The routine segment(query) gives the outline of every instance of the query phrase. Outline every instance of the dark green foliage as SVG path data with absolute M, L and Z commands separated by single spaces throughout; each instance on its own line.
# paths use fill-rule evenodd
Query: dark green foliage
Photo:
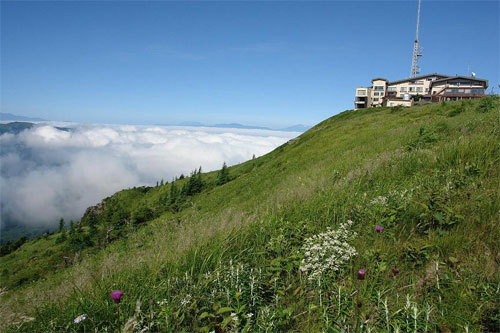
M 59 224 L 59 234 L 60 234 L 56 240 L 56 243 L 63 243 L 67 238 L 65 226 L 65 222 L 63 218 L 61 218 Z
M 494 99 L 498 97 L 483 97 L 480 102 L 477 106 L 476 111 L 479 113 L 485 113 L 494 110 Z
M 204 186 L 201 176 L 201 166 L 198 171 L 196 170 L 192 172 L 190 177 L 187 183 L 186 184 L 186 195 L 191 196 L 201 192 L 203 189 L 203 184 Z
M 58 232 L 60 233 L 64 230 L 65 226 L 65 222 L 63 218 L 61 218 L 59 222 L 59 227 Z
M 146 222 L 150 220 L 154 217 L 154 213 L 152 209 L 147 206 L 146 204 L 142 204 L 131 213 L 131 223 L 134 224 L 140 224 Z
M 93 243 L 90 235 L 86 233 L 80 228 L 76 228 L 74 232 L 70 234 L 68 242 L 68 248 L 72 253 L 77 252 L 82 250 L 93 245 Z
M 403 110 L 403 106 L 399 105 L 397 106 L 395 106 L 391 108 L 391 113 L 397 113 L 402 111 Z
M 13 243 L 9 242 L 1 247 L 0 250 L 0 256 L 3 256 L 8 254 L 16 250 L 24 244 L 28 239 L 27 237 L 21 237 L 21 238 L 14 242 Z
M 465 108 L 464 102 L 460 104 L 454 104 L 451 111 L 448 112 L 448 116 L 450 117 L 454 117 L 463 112 L 464 112 Z
M 87 215 L 87 217 L 86 222 L 89 227 L 89 233 L 91 238 L 93 239 L 97 237 L 98 231 L 97 227 L 99 222 L 96 215 L 93 210 Z M 80 225 L 82 223 L 81 221 Z
M 225 162 L 224 162 L 221 170 L 218 172 L 216 181 L 216 185 L 221 186 L 219 185 L 223 185 L 231 180 L 228 168 Z

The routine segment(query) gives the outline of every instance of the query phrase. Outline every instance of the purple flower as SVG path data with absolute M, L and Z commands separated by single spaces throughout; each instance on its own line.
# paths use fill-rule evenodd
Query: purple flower
M 120 290 L 115 290 L 110 293 L 110 297 L 112 298 L 115 303 L 120 303 L 121 297 L 123 296 L 123 292 Z
M 399 273 L 399 271 L 395 265 L 392 269 L 392 272 L 394 276 L 397 276 Z
M 377 233 L 380 233 L 383 229 L 383 227 L 379 225 L 375 226 L 375 229 Z
M 364 280 L 365 276 L 365 269 L 361 269 L 360 271 L 359 269 L 358 276 L 358 280 Z

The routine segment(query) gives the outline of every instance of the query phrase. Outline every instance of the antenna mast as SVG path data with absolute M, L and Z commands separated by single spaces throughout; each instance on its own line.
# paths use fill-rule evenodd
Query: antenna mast
M 417 76 L 420 72 L 420 69 L 418 65 L 418 60 L 422 55 L 422 48 L 419 43 L 419 30 L 420 18 L 421 0 L 419 0 L 418 3 L 417 21 L 416 32 L 416 37 L 414 43 L 413 53 L 412 58 L 412 65 L 410 77 L 412 78 Z

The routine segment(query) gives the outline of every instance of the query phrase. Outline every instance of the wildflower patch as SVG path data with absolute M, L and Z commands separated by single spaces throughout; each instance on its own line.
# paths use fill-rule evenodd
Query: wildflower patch
M 339 273 L 341 270 L 357 253 L 356 249 L 350 244 L 358 234 L 350 229 L 354 221 L 348 220 L 347 222 L 340 225 L 338 229 L 332 230 L 328 228 L 326 232 L 318 234 L 306 239 L 301 249 L 303 258 L 299 269 L 306 274 L 309 280 L 315 280 L 320 278 L 324 273 L 331 272 Z

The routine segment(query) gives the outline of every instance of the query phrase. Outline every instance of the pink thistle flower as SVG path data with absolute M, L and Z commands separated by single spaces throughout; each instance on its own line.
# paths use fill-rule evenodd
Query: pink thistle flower
M 377 233 L 380 233 L 383 229 L 383 227 L 379 225 L 375 226 L 375 229 Z
M 110 293 L 110 297 L 112 298 L 115 303 L 120 303 L 121 297 L 123 296 L 123 292 L 120 290 L 115 290 Z
M 397 276 L 399 273 L 399 271 L 395 265 L 392 269 L 392 272 L 394 276 Z
M 358 276 L 358 280 L 364 280 L 365 276 L 365 269 L 361 269 L 360 271 L 359 269 Z

